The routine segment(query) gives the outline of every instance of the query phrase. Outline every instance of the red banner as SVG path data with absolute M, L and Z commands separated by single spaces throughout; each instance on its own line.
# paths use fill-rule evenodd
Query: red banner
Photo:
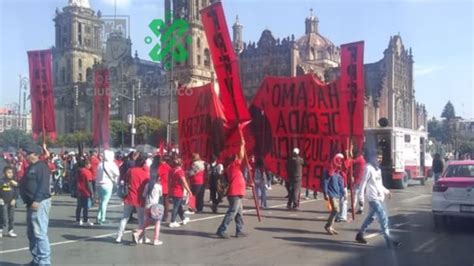
M 225 133 L 222 128 L 225 122 L 225 118 L 217 95 L 212 85 L 208 84 L 200 87 L 192 88 L 192 94 L 180 94 L 178 98 L 179 140 L 180 154 L 185 166 L 189 165 L 193 153 L 198 153 L 203 160 L 210 161 L 212 154 L 219 155 L 223 147 L 225 138 Z
M 364 68 L 363 64 L 364 50 L 364 42 L 363 41 L 341 45 L 341 63 L 340 74 L 341 96 L 341 115 L 344 117 L 348 117 L 348 122 L 341 125 L 341 133 L 344 137 L 343 144 L 347 147 L 348 138 L 353 138 L 358 149 L 361 150 L 364 138 Z
M 292 78 L 280 77 L 266 77 L 259 91 L 253 101 L 250 111 L 253 119 L 251 128 L 255 136 L 255 156 L 263 158 L 266 166 L 277 175 L 287 179 L 286 166 L 287 159 L 291 157 L 293 148 L 298 148 L 306 164 L 303 170 L 302 186 L 315 190 L 319 190 L 323 169 L 327 169 L 331 159 L 336 153 L 341 152 L 341 123 L 347 123 L 347 118 L 341 117 L 341 97 L 338 87 L 338 83 L 323 84 L 311 75 L 306 75 Z
M 105 149 L 109 148 L 109 101 L 110 97 L 109 80 L 109 73 L 107 68 L 95 70 L 94 75 L 94 102 L 93 109 L 94 113 L 93 118 L 93 144 L 96 146 L 101 146 L 105 148 Z
M 217 2 L 201 10 L 201 18 L 208 42 L 219 86 L 219 92 L 225 116 L 228 122 L 236 127 L 236 122 L 241 122 L 250 121 L 250 117 L 243 94 L 240 78 L 238 60 L 233 48 L 226 21 L 223 8 L 221 2 Z
M 33 132 L 33 138 L 36 139 L 41 132 L 44 137 L 47 132 L 50 138 L 53 142 L 56 138 L 56 131 L 55 120 L 53 87 L 52 70 L 52 54 L 50 49 L 46 50 L 28 51 L 30 89 L 31 99 L 32 120 Z

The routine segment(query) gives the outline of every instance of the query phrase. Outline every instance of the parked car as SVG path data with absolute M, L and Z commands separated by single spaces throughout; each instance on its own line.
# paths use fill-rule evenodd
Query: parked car
M 452 161 L 448 162 L 447 166 L 440 178 L 433 186 L 432 201 L 432 209 L 435 225 L 435 227 L 440 227 L 444 225 L 447 217 L 469 217 L 474 218 L 474 160 L 466 160 L 462 161 Z

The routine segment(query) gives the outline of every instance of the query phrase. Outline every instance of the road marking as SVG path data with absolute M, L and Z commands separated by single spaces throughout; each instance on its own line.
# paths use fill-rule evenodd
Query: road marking
M 376 237 L 380 235 L 380 233 L 374 233 L 364 236 L 364 238 L 368 239 Z
M 405 203 L 411 202 L 415 201 L 428 197 L 432 196 L 427 194 L 423 194 L 412 198 L 405 199 L 398 202 Z
M 433 237 L 433 238 L 419 246 L 413 251 L 418 252 L 419 252 L 433 243 L 437 240 L 439 239 L 437 237 Z
M 56 246 L 60 245 L 76 243 L 80 241 L 86 241 L 94 239 L 105 238 L 109 237 L 114 236 L 116 235 L 116 231 L 115 233 L 109 233 L 107 234 L 90 237 L 84 237 L 79 239 L 73 240 L 62 241 L 58 242 L 50 243 L 50 246 Z M 216 215 L 208 217 L 199 218 L 190 220 L 188 223 L 190 223 L 208 220 L 209 220 L 226 216 L 224 215 L 226 214 L 219 214 L 221 215 Z M 29 247 L 26 247 L 22 248 L 7 250 L 0 251 L 0 254 L 5 254 L 18 252 L 22 251 L 29 250 Z M 287 206 L 286 202 L 285 204 L 282 204 L 271 206 L 267 209 L 269 209 Z M 301 204 L 313 202 L 320 201 L 320 199 L 312 199 L 314 200 L 310 200 L 302 201 Z M 244 210 L 243 213 L 256 212 L 255 208 L 250 210 Z M 124 235 L 132 232 L 134 230 L 126 230 L 125 232 L 124 230 Z M 149 229 L 154 227 L 150 226 L 146 228 Z M 120 205 L 112 205 L 115 206 L 122 206 Z

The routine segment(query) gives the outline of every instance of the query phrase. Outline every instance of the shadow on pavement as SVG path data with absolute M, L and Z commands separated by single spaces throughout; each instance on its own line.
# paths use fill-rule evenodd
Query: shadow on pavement
M 263 218 L 272 219 L 277 219 L 295 221 L 310 221 L 323 222 L 327 221 L 327 219 L 311 218 L 305 218 L 296 216 L 292 217 L 276 216 L 272 215 L 268 215 L 264 213 L 262 216 Z M 257 216 L 257 215 L 252 213 L 250 214 L 244 214 L 244 216 Z M 296 213 L 298 212 L 293 212 Z
M 0 261 L 0 265 L 3 266 L 11 266 L 26 265 L 31 265 L 29 264 L 21 264 L 6 262 Z
M 287 228 L 266 227 L 265 227 L 257 227 L 253 229 L 257 230 L 270 232 L 277 233 L 286 233 L 305 234 L 315 234 L 328 235 L 324 232 L 310 231 L 301 229 Z
M 160 230 L 160 234 L 161 233 L 172 235 L 176 235 L 191 236 L 206 238 L 216 238 L 218 237 L 214 234 L 206 232 L 194 231 L 187 230 L 173 229 L 164 228 Z

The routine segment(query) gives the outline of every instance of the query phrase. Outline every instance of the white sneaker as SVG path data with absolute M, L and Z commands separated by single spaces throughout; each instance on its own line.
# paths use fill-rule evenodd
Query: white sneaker
M 81 226 L 83 225 L 83 221 L 81 220 L 78 222 L 76 222 L 76 225 Z
M 185 225 L 191 220 L 189 219 L 191 218 L 187 217 L 182 221 L 183 225 Z
M 191 215 L 195 214 L 196 213 L 188 210 L 187 209 L 184 213 L 184 214 Z
M 121 243 L 122 241 L 122 236 L 120 235 L 118 236 L 117 237 L 115 241 L 117 243 Z
M 13 232 L 15 231 L 11 230 L 8 232 L 9 237 L 15 238 L 16 236 L 17 238 L 17 234 Z
M 88 222 L 90 221 L 86 222 L 86 225 L 91 226 L 95 225 L 94 224 L 93 222 Z
M 4 237 L 3 236 L 3 230 L 0 230 L 0 238 Z
M 154 240 L 153 245 L 158 246 L 156 245 L 161 245 L 164 243 L 162 241 L 158 240 Z
M 170 229 L 171 228 L 175 228 L 180 227 L 180 224 L 177 222 L 173 222 L 169 224 Z
M 143 237 L 139 239 L 138 242 L 139 244 L 143 244 L 143 242 L 145 242 L 147 244 L 151 243 L 151 239 L 147 238 L 146 237 L 144 241 L 143 240 Z

